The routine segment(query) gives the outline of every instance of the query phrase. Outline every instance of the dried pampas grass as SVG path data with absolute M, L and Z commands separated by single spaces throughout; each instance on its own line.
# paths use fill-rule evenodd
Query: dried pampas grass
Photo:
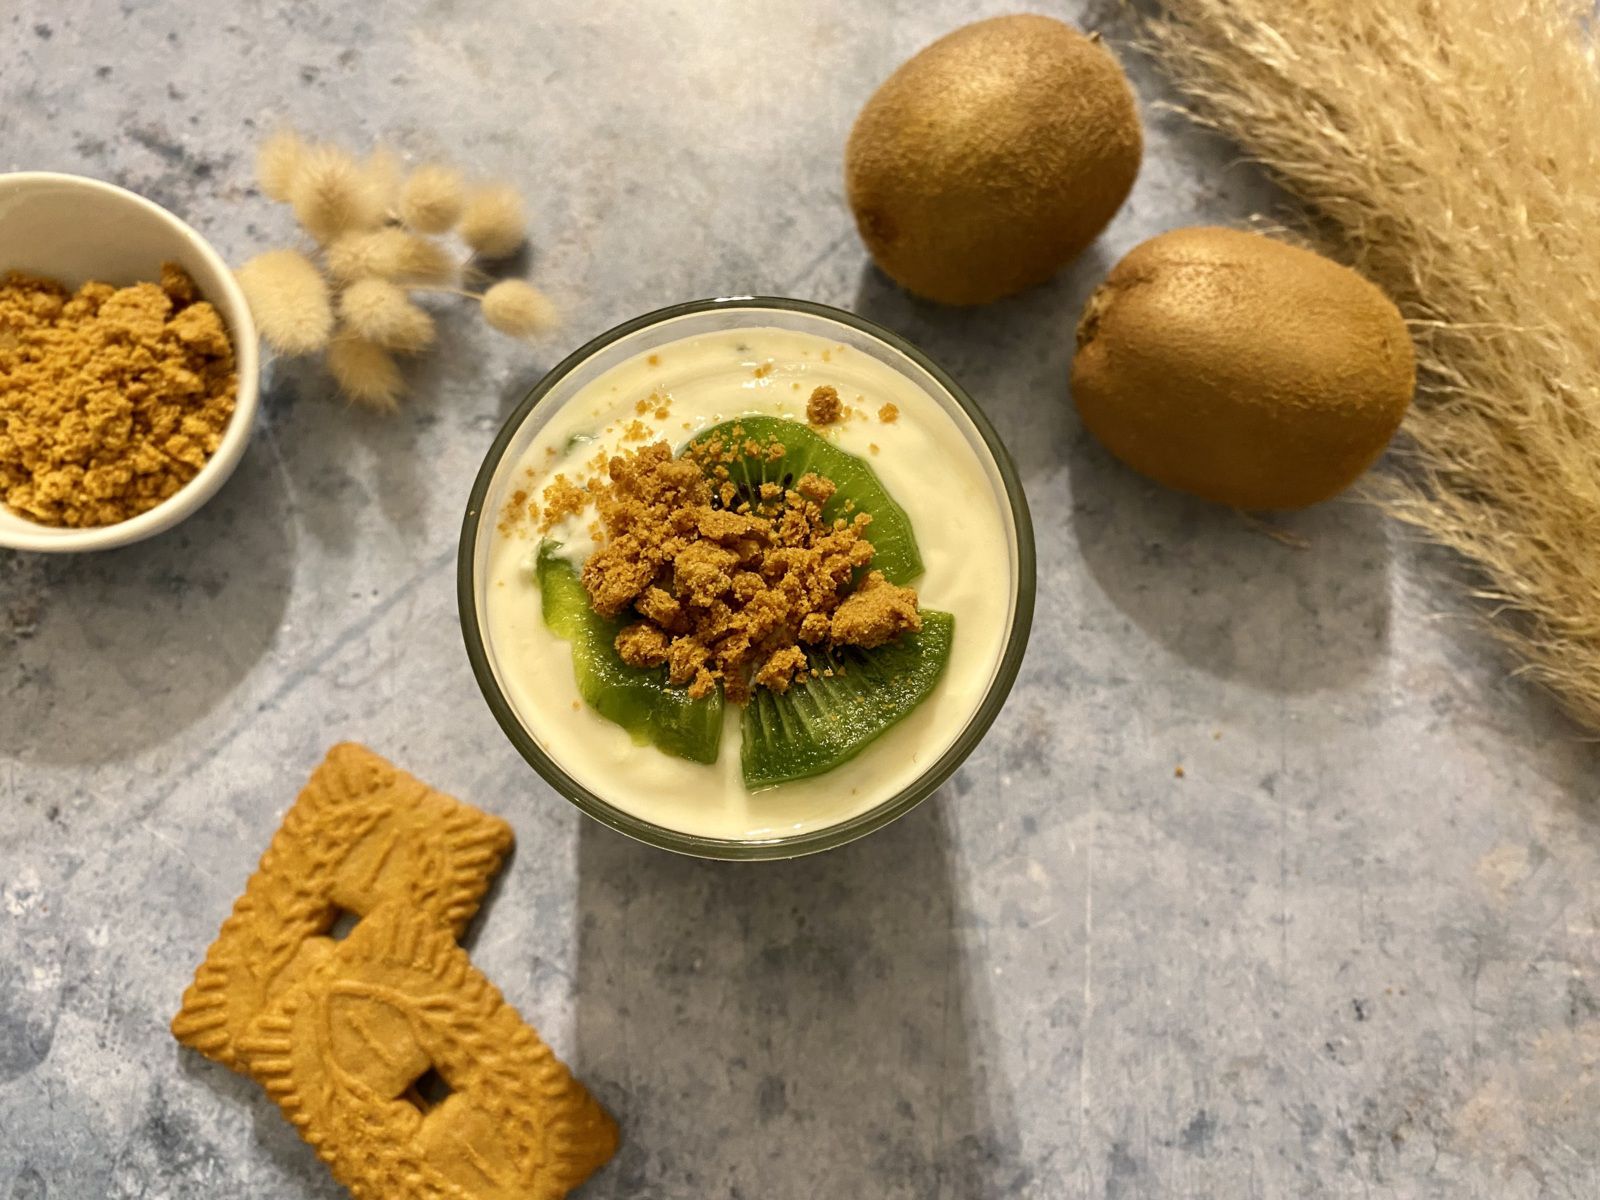
M 313 353 L 327 346 L 333 326 L 333 315 L 329 290 L 322 274 L 308 258 L 293 249 L 279 249 L 261 254 L 244 263 L 235 273 L 260 332 L 268 342 L 285 354 L 300 355 Z
M 1600 283 L 1600 86 L 1585 0 L 1165 0 L 1165 14 L 1150 25 L 1152 46 L 1201 121 L 1236 139 L 1312 211 L 1314 237 L 1387 290 L 1411 318 L 1421 372 L 1421 390 L 1399 449 L 1401 470 L 1376 484 L 1387 510 L 1463 556 L 1480 571 L 1496 634 L 1518 655 L 1527 674 L 1549 686 L 1579 720 L 1600 730 Z

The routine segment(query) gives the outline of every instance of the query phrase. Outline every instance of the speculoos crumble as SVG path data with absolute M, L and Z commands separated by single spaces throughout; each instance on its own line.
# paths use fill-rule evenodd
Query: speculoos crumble
M 732 441 L 716 436 L 692 443 L 683 458 L 676 458 L 662 441 L 618 454 L 582 489 L 559 476 L 545 493 L 545 517 L 595 503 L 598 547 L 583 566 L 581 579 L 596 613 L 627 621 L 615 640 L 618 653 L 632 667 L 667 667 L 669 681 L 699 699 L 721 684 L 728 699 L 742 704 L 759 685 L 781 694 L 808 676 L 807 648 L 875 647 L 922 626 L 915 592 L 869 569 L 875 553 L 867 534 L 870 514 L 825 518 L 822 512 L 836 489 L 832 481 L 811 472 L 786 488 L 766 482 L 756 496 L 747 496 L 730 482 L 726 465 L 744 455 L 778 461 L 786 452 L 781 442 Z

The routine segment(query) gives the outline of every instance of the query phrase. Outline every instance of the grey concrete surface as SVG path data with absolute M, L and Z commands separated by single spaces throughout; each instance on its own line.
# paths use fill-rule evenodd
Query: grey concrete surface
M 1148 233 L 1199 220 L 1240 221 L 1273 199 L 1231 156 L 1156 109 L 1157 81 L 1138 67 L 1150 152 L 1134 198 L 1100 243 L 1053 285 L 980 311 L 946 311 L 906 299 L 868 266 L 841 201 L 840 148 L 856 108 L 896 63 L 937 35 L 1005 2 L 399 0 L 383 3 L 11 0 L 0 11 L 0 167 L 74 170 L 124 183 L 180 211 L 237 261 L 287 235 L 287 220 L 252 189 L 251 146 L 279 120 L 358 145 L 382 136 L 412 155 L 446 154 L 526 187 L 535 211 L 532 271 L 565 308 L 566 329 L 536 349 L 508 344 L 459 315 L 394 420 L 348 411 L 316 368 L 271 368 L 259 431 L 237 476 L 201 515 L 167 537 L 92 559 L 0 558 L 0 1198 L 23 1200 L 156 1197 L 334 1197 L 340 1191 L 256 1087 L 177 1048 L 165 1030 L 185 982 L 303 777 L 332 741 L 354 737 L 514 823 L 520 846 L 475 933 L 474 956 L 621 1118 L 626 1148 L 584 1194 L 595 1198 L 1590 1197 L 1600 1193 L 1597 754 L 1472 629 L 1458 571 L 1358 504 L 1336 503 L 1277 523 L 1300 543 L 1149 485 L 1111 462 L 1078 428 L 1065 385 L 1076 310 L 1109 263 Z M 854 308 L 915 339 L 980 397 L 1020 461 L 1040 532 L 1039 622 L 1018 686 L 991 736 L 944 792 L 880 836 L 810 861 L 756 868 L 699 864 L 634 846 L 583 820 L 524 767 L 480 703 L 460 645 L 453 590 L 456 534 L 470 478 L 506 407 L 570 346 L 618 321 L 670 301 L 743 290 L 796 295 Z M 1119 40 L 1128 33 L 1110 2 L 1053 8 Z

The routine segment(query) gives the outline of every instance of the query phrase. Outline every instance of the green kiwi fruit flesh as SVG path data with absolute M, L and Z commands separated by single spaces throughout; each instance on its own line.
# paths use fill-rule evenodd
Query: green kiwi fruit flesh
M 781 695 L 759 687 L 743 712 L 741 767 L 746 787 L 754 790 L 823 773 L 851 758 L 917 707 L 933 688 L 948 662 L 955 623 L 950 613 L 923 610 L 921 630 L 871 650 L 848 647 L 808 652 L 809 678 Z M 692 761 L 711 764 L 718 757 L 725 702 L 720 691 L 699 701 L 667 683 L 665 668 L 641 669 L 623 664 L 613 642 L 624 621 L 596 615 L 575 566 L 559 554 L 560 544 L 547 539 L 538 548 L 536 566 L 544 623 L 570 644 L 580 696 L 596 712 L 626 729 L 637 742 Z M 743 498 L 757 496 L 764 482 L 790 487 L 807 472 L 827 477 L 837 486 L 823 513 L 831 521 L 866 511 L 873 519 L 867 534 L 876 549 L 872 565 L 893 583 L 904 584 L 922 575 L 923 565 L 908 515 L 890 496 L 867 462 L 837 447 L 797 421 L 754 414 L 726 422 L 699 435 L 691 445 L 703 446 L 721 437 L 736 454 L 705 466 L 723 465 Z M 785 447 L 782 458 L 771 459 L 766 450 L 776 441 Z M 761 452 L 743 453 L 743 444 L 754 441 Z
M 703 699 L 691 699 L 684 688 L 669 686 L 665 668 L 641 669 L 623 663 L 613 644 L 622 622 L 595 614 L 576 568 L 559 554 L 560 544 L 546 538 L 537 550 L 536 567 L 544 623 L 558 636 L 571 643 L 575 677 L 581 697 L 597 714 L 625 728 L 637 744 L 652 744 L 668 754 L 706 765 L 717 760 L 723 728 L 724 701 L 720 690 Z
M 746 787 L 755 790 L 822 774 L 852 758 L 884 732 L 913 711 L 930 693 L 947 665 L 955 629 L 952 614 L 923 609 L 921 630 L 869 651 L 847 646 L 808 654 L 809 678 L 780 694 L 758 688 L 745 708 L 742 721 L 741 770 Z
M 842 450 L 798 421 L 762 415 L 749 415 L 719 424 L 694 437 L 690 447 L 703 447 L 720 438 L 738 452 L 731 461 L 722 462 L 745 501 L 758 494 L 762 483 L 772 482 L 788 488 L 809 472 L 831 480 L 837 489 L 822 510 L 825 520 L 848 519 L 860 511 L 873 517 L 865 535 L 875 549 L 872 568 L 882 572 L 890 582 L 903 586 L 921 575 L 924 568 L 909 516 L 889 494 L 867 461 Z M 776 441 L 786 448 L 783 457 L 773 460 L 764 453 L 745 454 L 742 445 L 752 441 L 763 450 Z M 708 470 L 717 464 L 706 462 Z

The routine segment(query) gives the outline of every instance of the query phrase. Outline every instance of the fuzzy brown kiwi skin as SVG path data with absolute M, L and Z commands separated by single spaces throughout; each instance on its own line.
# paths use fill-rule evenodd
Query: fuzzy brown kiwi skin
M 963 27 L 932 44 L 901 66 L 866 103 L 852 130 L 846 150 L 846 193 L 862 238 L 879 267 L 904 288 L 924 298 L 958 306 L 985 303 L 1044 282 L 1092 242 L 1126 199 L 1138 172 L 1143 144 L 1135 98 L 1118 62 L 1102 44 L 1061 22 L 1037 14 L 993 18 Z
M 1344 490 L 1376 460 L 1401 422 L 1415 387 L 1414 351 L 1402 316 L 1383 292 L 1355 272 L 1309 251 L 1249 232 L 1198 226 L 1169 232 L 1141 244 L 1120 261 L 1088 303 L 1078 326 L 1071 392 L 1083 423 L 1116 457 L 1157 482 L 1216 502 L 1244 509 L 1294 509 L 1324 500 Z

